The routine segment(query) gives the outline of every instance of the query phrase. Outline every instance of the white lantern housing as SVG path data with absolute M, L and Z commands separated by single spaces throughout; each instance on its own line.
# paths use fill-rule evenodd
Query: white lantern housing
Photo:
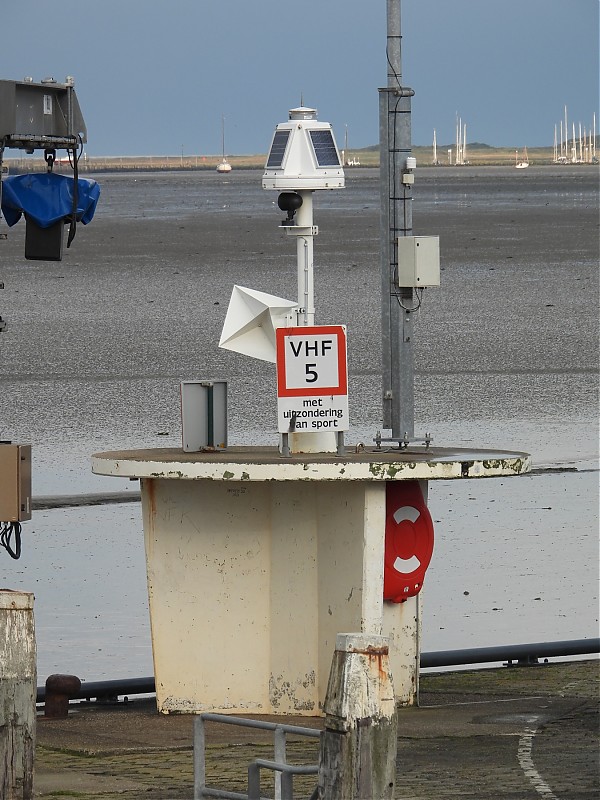
M 345 181 L 341 158 L 333 134 L 332 127 L 329 123 L 317 121 L 317 110 L 303 106 L 290 110 L 288 122 L 277 124 L 267 159 L 262 184 L 264 189 L 291 190 L 299 190 L 336 189 L 344 187 Z

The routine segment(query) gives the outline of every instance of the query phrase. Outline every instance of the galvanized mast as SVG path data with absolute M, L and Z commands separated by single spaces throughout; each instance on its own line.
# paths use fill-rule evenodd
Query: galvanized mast
M 392 437 L 407 440 L 414 438 L 414 382 L 413 313 L 416 309 L 414 288 L 399 288 L 397 284 L 398 257 L 397 236 L 412 236 L 412 183 L 413 179 L 411 153 L 411 99 L 415 91 L 402 85 L 401 52 L 401 0 L 387 0 L 387 87 L 379 90 L 380 127 L 380 189 L 381 197 L 380 252 L 382 291 L 383 425 L 392 430 Z

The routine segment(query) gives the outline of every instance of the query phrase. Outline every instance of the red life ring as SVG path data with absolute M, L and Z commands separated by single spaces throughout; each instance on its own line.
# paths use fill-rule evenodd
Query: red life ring
M 384 599 L 397 603 L 403 602 L 409 597 L 416 595 L 422 588 L 425 572 L 430 563 L 433 551 L 434 537 L 433 523 L 418 481 L 388 481 L 386 488 L 386 510 L 384 572 Z

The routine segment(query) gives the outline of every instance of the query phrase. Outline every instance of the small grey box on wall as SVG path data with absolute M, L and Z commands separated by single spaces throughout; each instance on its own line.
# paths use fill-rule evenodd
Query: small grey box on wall
M 439 236 L 407 236 L 397 238 L 398 252 L 398 276 L 397 283 L 398 287 L 413 287 L 440 286 L 440 267 Z

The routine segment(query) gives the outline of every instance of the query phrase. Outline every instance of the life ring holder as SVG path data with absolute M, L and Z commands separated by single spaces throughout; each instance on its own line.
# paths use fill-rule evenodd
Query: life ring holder
M 386 485 L 386 508 L 384 570 L 384 600 L 400 603 L 419 593 L 423 585 L 425 573 L 431 560 L 434 543 L 434 532 L 433 523 L 418 480 L 412 481 L 388 481 Z

